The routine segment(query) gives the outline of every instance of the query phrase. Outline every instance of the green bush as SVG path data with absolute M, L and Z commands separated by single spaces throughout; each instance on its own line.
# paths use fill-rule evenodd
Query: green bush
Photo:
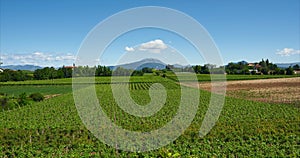
M 44 96 L 40 93 L 34 93 L 29 96 L 33 101 L 40 101 L 44 100 Z
M 6 97 L 2 97 L 0 98 L 0 102 L 2 109 L 3 109 L 7 108 L 8 102 L 8 98 Z
M 24 106 L 28 104 L 27 96 L 26 93 L 21 93 L 18 98 L 18 101 L 17 101 L 19 105 L 20 106 Z

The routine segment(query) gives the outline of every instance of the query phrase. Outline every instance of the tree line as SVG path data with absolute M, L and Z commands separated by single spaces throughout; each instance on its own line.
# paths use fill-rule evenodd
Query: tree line
M 76 77 L 77 76 L 82 76 L 87 74 L 90 76 L 94 75 L 97 76 L 110 76 L 112 72 L 109 67 L 102 66 L 98 65 L 100 66 L 90 68 L 90 67 L 86 66 L 72 67 L 66 67 L 64 66 L 60 68 L 56 69 L 53 67 L 47 67 L 40 69 L 38 69 L 33 72 L 27 71 L 23 71 L 19 70 L 17 71 L 6 69 L 1 73 L 0 74 L 0 81 L 2 82 L 11 81 L 15 81 L 36 80 L 56 79 L 63 78 L 71 78 L 73 74 L 73 70 Z
M 298 70 L 299 69 L 299 65 L 290 66 L 287 68 L 280 68 L 275 64 L 271 63 L 268 59 L 266 60 L 262 59 L 260 62 L 250 63 L 244 62 L 232 63 L 232 62 L 227 65 L 226 64 L 225 70 L 227 74 L 250 74 L 255 75 L 255 74 L 274 75 L 292 75 L 294 74 L 294 70 Z
M 60 68 L 56 69 L 53 67 L 47 67 L 40 69 L 35 70 L 34 72 L 21 70 L 17 70 L 17 71 L 6 69 L 1 73 L 0 74 L 0 82 L 13 81 L 37 80 L 57 79 L 62 78 L 80 77 L 89 76 L 109 76 L 113 75 L 118 76 L 143 76 L 144 73 L 150 71 L 146 68 L 145 68 L 141 70 L 133 70 L 127 69 L 120 67 L 116 67 L 115 70 L 112 70 L 108 67 L 99 65 L 97 66 L 92 67 L 86 66 L 80 66 L 76 67 L 74 66 L 70 67 L 66 67 L 64 66 Z
M 74 66 L 68 67 L 64 66 L 60 68 L 56 69 L 53 67 L 47 67 L 40 69 L 35 70 L 33 73 L 30 71 L 23 71 L 19 70 L 17 71 L 6 69 L 0 74 L 0 82 L 13 81 L 36 80 L 42 80 L 63 78 L 67 78 L 85 76 L 112 76 L 110 75 L 119 76 L 142 76 L 146 73 L 154 73 L 155 75 L 159 75 L 164 74 L 168 71 L 183 72 L 194 72 L 198 74 L 236 74 L 244 74 L 253 75 L 257 74 L 282 75 L 293 75 L 295 70 L 299 70 L 299 65 L 291 66 L 287 68 L 280 68 L 275 64 L 271 63 L 268 59 L 266 60 L 263 59 L 259 62 L 253 63 L 241 62 L 235 63 L 231 62 L 225 66 L 218 67 L 215 65 L 210 64 L 189 66 L 183 67 L 178 68 L 173 65 L 166 65 L 165 69 L 161 70 L 157 70 L 152 68 L 145 67 L 140 70 L 136 70 L 126 69 L 121 67 L 117 67 L 112 70 L 108 67 L 99 65 L 94 67 L 84 66 L 80 66 L 76 67 Z

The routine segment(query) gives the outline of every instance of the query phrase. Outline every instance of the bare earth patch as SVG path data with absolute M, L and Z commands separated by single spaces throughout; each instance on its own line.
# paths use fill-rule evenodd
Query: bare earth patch
M 300 99 L 300 77 L 296 77 L 295 78 L 291 78 L 269 79 L 252 80 L 232 81 L 227 81 L 226 91 L 226 95 L 228 96 L 245 99 L 259 101 L 275 103 L 286 103 L 293 104 L 299 107 Z M 182 84 L 191 87 L 198 87 L 198 85 L 200 89 L 211 91 L 211 83 L 209 82 L 195 83 L 197 82 L 187 82 Z
M 62 94 L 53 94 L 49 95 L 45 95 L 45 97 L 44 95 L 45 99 L 49 99 L 60 95 Z

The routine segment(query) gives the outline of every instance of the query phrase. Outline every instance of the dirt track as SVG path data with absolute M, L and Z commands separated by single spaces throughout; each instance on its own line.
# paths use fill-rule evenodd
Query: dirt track
M 287 103 L 294 104 L 299 107 L 300 99 L 300 77 L 296 77 L 295 78 L 291 78 L 269 79 L 252 80 L 234 81 L 227 81 L 226 85 L 226 95 L 229 96 L 251 100 L 261 101 L 265 102 L 282 103 Z M 211 83 L 209 82 L 201 83 L 197 83 L 184 83 L 183 85 L 189 86 L 191 87 L 195 87 L 199 86 L 200 89 L 211 91 Z

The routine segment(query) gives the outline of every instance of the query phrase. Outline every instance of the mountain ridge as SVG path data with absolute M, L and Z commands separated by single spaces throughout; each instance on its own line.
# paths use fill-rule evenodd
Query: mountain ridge
M 151 58 L 145 58 L 147 59 L 142 59 L 142 60 L 129 63 L 122 64 L 114 66 L 108 66 L 112 69 L 116 69 L 114 68 L 121 67 L 127 69 L 131 69 L 140 70 L 144 68 L 145 67 L 159 69 L 163 69 L 165 68 L 167 64 L 166 64 L 161 61 L 157 59 Z
M 17 70 L 25 70 L 34 71 L 38 69 L 42 69 L 44 67 L 33 65 L 28 64 L 24 65 L 9 65 L 1 66 L 0 68 L 6 69 Z

